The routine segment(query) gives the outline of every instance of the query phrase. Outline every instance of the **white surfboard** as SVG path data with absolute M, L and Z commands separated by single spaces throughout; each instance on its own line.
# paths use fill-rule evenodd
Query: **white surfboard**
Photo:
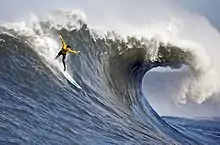
M 69 73 L 65 71 L 64 73 L 63 71 L 63 74 L 68 81 L 73 85 L 79 89 L 82 89 L 82 87 L 71 77 Z

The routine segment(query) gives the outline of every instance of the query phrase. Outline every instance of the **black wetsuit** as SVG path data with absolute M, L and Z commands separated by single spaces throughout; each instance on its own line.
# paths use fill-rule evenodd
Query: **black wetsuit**
M 62 49 L 58 54 L 55 59 L 56 59 L 61 55 L 63 55 L 62 60 L 64 67 L 64 72 L 66 69 L 66 65 L 65 61 L 66 55 L 68 53 L 63 53 Z

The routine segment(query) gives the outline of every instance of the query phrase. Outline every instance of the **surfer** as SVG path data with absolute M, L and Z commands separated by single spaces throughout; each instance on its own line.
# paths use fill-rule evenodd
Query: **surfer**
M 56 59 L 61 55 L 63 55 L 62 61 L 64 66 L 64 72 L 66 69 L 66 63 L 65 62 L 66 54 L 69 52 L 76 54 L 77 54 L 81 51 L 76 51 L 71 49 L 71 46 L 66 44 L 61 35 L 60 34 L 60 39 L 62 43 L 62 48 L 58 54 L 55 58 Z

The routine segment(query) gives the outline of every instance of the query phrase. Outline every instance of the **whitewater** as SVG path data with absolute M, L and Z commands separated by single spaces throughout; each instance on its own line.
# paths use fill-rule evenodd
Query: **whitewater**
M 149 19 L 136 22 L 122 20 L 115 18 L 98 23 L 90 19 L 84 11 L 75 9 L 63 10 L 59 9 L 46 14 L 42 17 L 31 13 L 28 18 L 17 22 L 3 22 L 0 26 L 0 61 L 1 65 L 0 72 L 0 144 L 125 144 L 220 144 L 219 112 L 220 108 L 220 69 L 219 58 L 220 34 L 209 22 L 205 17 L 183 10 L 170 10 L 166 13 L 155 14 L 153 19 Z M 60 57 L 58 61 L 54 59 L 61 48 L 60 33 L 65 41 L 75 49 L 80 51 L 79 55 L 67 54 L 67 72 L 82 87 L 81 91 L 72 86 L 63 75 L 63 68 Z

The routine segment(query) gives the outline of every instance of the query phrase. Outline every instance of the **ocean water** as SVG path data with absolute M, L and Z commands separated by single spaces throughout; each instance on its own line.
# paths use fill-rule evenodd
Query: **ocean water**
M 71 19 L 75 20 L 74 25 L 60 25 L 50 21 L 39 21 L 29 25 L 24 22 L 15 24 L 3 24 L 0 29 L 0 98 L 0 144 L 7 145 L 53 144 L 92 144 L 96 145 L 113 144 L 123 144 L 121 145 L 138 144 L 142 145 L 151 144 L 220 144 L 220 130 L 218 118 L 189 119 L 172 116 L 173 117 L 161 117 L 153 108 L 148 101 L 148 94 L 144 93 L 143 79 L 145 74 L 154 68 L 161 67 L 169 67 L 173 69 L 181 69 L 182 65 L 188 65 L 193 71 L 194 78 L 202 78 L 204 68 L 199 68 L 194 63 L 199 64 L 195 52 L 174 43 L 168 43 L 155 39 L 147 39 L 128 36 L 127 38 L 118 37 L 117 32 L 110 31 L 106 34 L 100 35 L 92 28 L 73 13 Z M 63 74 L 63 69 L 61 57 L 57 60 L 54 59 L 61 48 L 59 37 L 60 33 L 63 36 L 64 40 L 74 48 L 81 51 L 78 55 L 68 54 L 66 59 L 67 65 L 67 71 L 76 81 L 83 89 L 79 90 L 67 81 Z M 192 86 L 196 86 L 194 81 L 188 84 L 191 88 L 185 95 L 186 99 L 201 103 L 211 96 L 207 93 L 204 96 L 193 98 L 196 92 L 197 96 L 206 92 L 213 92 L 213 90 L 205 89 L 198 94 L 196 89 L 202 89 L 203 86 L 192 90 Z

